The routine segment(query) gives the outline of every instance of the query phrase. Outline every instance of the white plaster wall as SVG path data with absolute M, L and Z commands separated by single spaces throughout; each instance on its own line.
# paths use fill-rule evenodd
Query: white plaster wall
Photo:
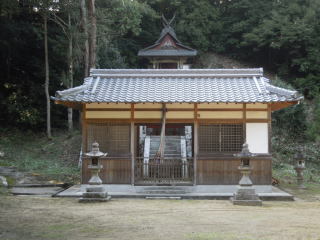
M 183 64 L 182 69 L 190 69 L 191 67 L 191 65 L 189 64 Z
M 247 142 L 249 146 L 249 150 L 253 153 L 267 153 L 269 152 L 268 145 L 268 123 L 247 123 L 246 126 L 246 136 Z

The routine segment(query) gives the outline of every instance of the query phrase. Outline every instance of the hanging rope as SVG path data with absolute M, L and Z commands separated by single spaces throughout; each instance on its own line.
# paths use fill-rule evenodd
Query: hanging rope
M 162 104 L 162 122 L 160 138 L 160 143 L 159 148 L 157 152 L 154 157 L 155 162 L 159 163 L 163 160 L 164 156 L 165 148 L 165 137 L 166 119 L 166 105 L 164 104 Z

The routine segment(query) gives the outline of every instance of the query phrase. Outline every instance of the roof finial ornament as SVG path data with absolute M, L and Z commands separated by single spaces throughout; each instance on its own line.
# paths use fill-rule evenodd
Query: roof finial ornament
M 164 27 L 171 27 L 171 23 L 172 24 L 174 20 L 176 15 L 174 14 L 172 18 L 168 21 L 162 13 L 162 22 Z

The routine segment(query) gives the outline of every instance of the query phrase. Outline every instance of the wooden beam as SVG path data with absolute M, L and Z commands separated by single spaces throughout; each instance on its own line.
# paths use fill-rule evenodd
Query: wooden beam
M 291 102 L 276 102 L 271 104 L 271 109 L 272 111 L 276 111 L 290 106 L 296 104 L 300 103 L 298 102 L 300 101 L 293 101 Z
M 92 118 L 93 119 L 86 119 L 87 123 L 104 123 L 113 122 L 120 123 L 118 122 L 125 123 L 129 123 L 131 122 L 130 119 L 117 119 L 113 118 L 109 119 L 105 118 L 98 119 L 100 118 L 96 119 Z
M 88 108 L 85 110 L 90 111 L 131 111 L 131 108 Z
M 83 106 L 83 104 L 82 103 L 72 102 L 67 102 L 56 100 L 54 101 L 56 105 L 57 104 L 63 105 L 67 107 L 79 110 L 82 110 Z
M 243 111 L 243 108 L 202 108 L 197 110 L 199 111 L 197 112 L 208 111 Z M 87 108 L 87 111 L 129 111 L 132 109 L 130 108 Z M 174 111 L 194 111 L 194 109 L 192 108 L 167 108 L 168 113 L 169 112 Z M 134 108 L 134 111 L 161 111 L 161 109 L 159 108 Z M 267 111 L 267 109 L 265 108 L 249 108 L 251 109 L 247 109 L 247 111 Z M 130 104 L 133 105 L 135 104 Z

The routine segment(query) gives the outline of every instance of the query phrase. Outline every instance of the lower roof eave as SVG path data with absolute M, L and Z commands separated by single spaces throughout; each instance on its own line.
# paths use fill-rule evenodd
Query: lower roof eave
M 274 111 L 282 109 L 292 105 L 298 104 L 301 100 L 280 101 L 269 101 L 271 102 L 263 101 L 255 101 L 257 102 L 249 101 L 244 102 L 226 101 L 216 101 L 212 102 L 204 101 L 205 102 L 199 101 L 195 102 L 181 101 L 166 101 L 168 102 L 162 101 L 133 101 L 112 101 L 108 102 L 104 101 L 85 101 L 87 102 L 81 101 L 76 101 L 62 100 L 54 99 L 55 103 L 55 104 L 59 104 L 64 105 L 68 107 L 74 108 L 81 109 L 82 104 L 87 104 L 94 103 L 101 104 L 106 103 L 108 104 L 113 103 L 120 104 L 118 103 L 131 104 L 139 104 L 144 103 L 161 104 L 165 103 L 168 104 L 177 103 L 184 104 L 182 103 L 196 104 L 207 103 L 207 104 L 211 103 L 224 104 L 255 104 L 260 103 L 267 104 L 271 104 L 271 110 Z
M 81 102 L 78 102 L 68 101 L 54 100 L 54 103 L 57 104 L 63 105 L 69 108 L 71 108 L 75 109 L 80 110 L 82 109 L 82 105 L 85 103 Z

